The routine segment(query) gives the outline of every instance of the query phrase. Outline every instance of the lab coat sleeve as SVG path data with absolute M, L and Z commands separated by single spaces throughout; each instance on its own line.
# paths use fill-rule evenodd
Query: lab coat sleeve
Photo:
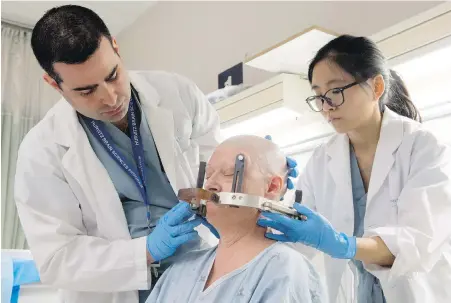
M 15 181 L 15 199 L 19 216 L 26 238 L 40 275 L 41 281 L 45 284 L 64 289 L 76 291 L 111 292 L 150 289 L 150 277 L 148 273 L 146 255 L 146 238 L 109 240 L 94 236 L 88 235 L 84 224 L 79 202 L 64 177 L 60 168 L 61 162 L 55 151 L 49 151 L 50 147 L 42 147 L 38 144 L 31 144 L 29 140 L 24 141 L 19 151 Z
M 367 265 L 367 269 L 374 272 L 374 274 L 380 274 L 384 271 L 389 271 L 390 277 L 398 277 L 405 274 L 409 275 L 415 272 L 428 272 L 444 254 L 451 240 L 451 227 L 449 223 L 451 216 L 451 151 L 449 147 L 439 142 L 430 132 L 421 131 L 414 143 L 410 163 L 410 172 L 397 201 L 398 215 L 398 221 L 396 226 L 388 226 L 369 230 L 364 237 L 380 236 L 395 257 L 395 261 L 391 268 L 385 268 L 375 265 Z
M 187 108 L 192 120 L 192 125 L 191 144 L 196 145 L 199 149 L 199 156 L 201 161 L 207 161 L 210 157 L 216 147 L 221 141 L 220 134 L 220 121 L 219 116 L 212 104 L 208 100 L 207 98 L 195 83 L 179 75 L 178 74 L 179 80 L 180 90 L 189 97 L 185 105 Z

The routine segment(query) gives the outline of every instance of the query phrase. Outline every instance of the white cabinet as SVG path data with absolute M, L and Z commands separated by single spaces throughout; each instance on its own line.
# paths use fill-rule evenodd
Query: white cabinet
M 297 75 L 289 74 L 281 74 L 277 76 L 214 105 L 220 116 L 222 134 L 225 139 L 234 135 L 249 134 L 261 136 L 271 135 L 275 143 L 284 148 L 306 140 L 321 137 L 332 132 L 332 128 L 325 122 L 321 114 L 311 110 L 305 100 L 309 96 L 313 94 L 308 81 Z
M 313 93 L 307 80 L 303 79 L 298 75 L 288 74 L 279 74 L 279 75 L 218 103 L 214 105 L 220 116 L 222 125 L 226 126 L 237 123 L 280 108 L 285 108 L 293 111 L 306 122 L 317 119 L 318 116 L 311 111 L 305 101 L 306 98 Z

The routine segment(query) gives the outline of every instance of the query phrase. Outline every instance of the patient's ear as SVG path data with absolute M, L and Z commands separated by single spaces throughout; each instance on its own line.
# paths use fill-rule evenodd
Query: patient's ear
M 267 191 L 265 194 L 266 198 L 273 200 L 279 200 L 279 198 L 283 189 L 283 185 L 284 185 L 283 179 L 279 176 L 272 176 L 268 185 Z

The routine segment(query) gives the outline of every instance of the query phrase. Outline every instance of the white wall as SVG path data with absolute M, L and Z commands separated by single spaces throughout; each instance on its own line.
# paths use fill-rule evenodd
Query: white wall
M 194 80 L 205 93 L 217 90 L 217 74 L 244 60 L 246 54 L 253 55 L 313 25 L 318 25 L 337 32 L 368 36 L 441 3 L 412 1 L 390 2 L 386 1 L 376 2 L 363 1 L 359 2 L 250 2 L 160 2 L 146 12 L 133 24 L 118 35 L 118 40 L 122 55 L 129 69 L 161 69 L 180 73 Z M 267 73 L 246 67 L 244 76 L 246 84 L 256 84 L 270 77 Z
M 41 17 L 49 10 L 54 7 L 69 4 L 74 4 L 84 6 L 95 11 L 107 24 L 111 33 L 116 34 L 134 22 L 139 15 L 155 4 L 155 1 L 145 0 L 147 1 L 70 1 L 66 0 L 50 1 L 38 1 L 35 0 L 31 1 L 1 1 L 1 20 L 31 29 Z

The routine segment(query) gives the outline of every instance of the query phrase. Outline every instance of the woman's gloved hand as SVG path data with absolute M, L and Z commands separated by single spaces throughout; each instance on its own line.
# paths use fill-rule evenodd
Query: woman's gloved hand
M 299 242 L 317 249 L 335 258 L 346 259 L 350 259 L 354 258 L 356 251 L 356 238 L 348 236 L 342 233 L 336 232 L 326 218 L 304 206 L 298 203 L 294 203 L 294 207 L 298 213 L 307 217 L 307 221 L 292 219 L 280 214 L 265 212 L 261 214 L 268 219 L 262 218 L 258 220 L 257 224 L 263 227 L 269 227 L 284 233 L 282 234 L 266 233 L 266 237 L 275 240 L 285 242 Z
M 293 189 L 295 188 L 294 184 L 292 180 L 293 178 L 297 178 L 298 176 L 297 162 L 292 158 L 288 157 L 286 157 L 287 161 L 288 172 L 287 187 L 289 189 Z
M 188 221 L 187 220 L 194 215 L 189 204 L 185 202 L 181 201 L 164 215 L 158 222 L 155 228 L 147 237 L 147 248 L 152 258 L 156 262 L 169 257 L 173 255 L 178 247 L 185 243 L 198 237 L 198 232 L 193 229 L 202 223 L 200 219 L 198 218 Z

